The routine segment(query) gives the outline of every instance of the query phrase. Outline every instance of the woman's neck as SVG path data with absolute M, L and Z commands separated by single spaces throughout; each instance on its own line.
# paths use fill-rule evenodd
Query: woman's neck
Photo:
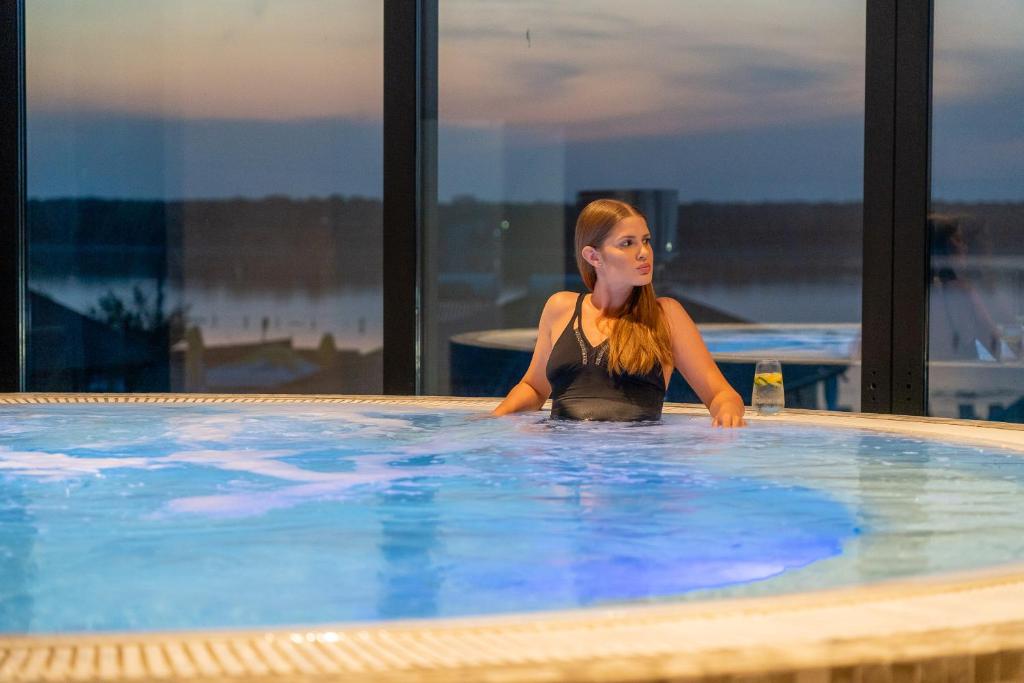
M 609 316 L 618 311 L 620 311 L 629 298 L 634 288 L 632 285 L 626 285 L 616 288 L 610 286 L 599 280 L 595 284 L 590 300 L 591 304 L 600 312 L 602 316 Z

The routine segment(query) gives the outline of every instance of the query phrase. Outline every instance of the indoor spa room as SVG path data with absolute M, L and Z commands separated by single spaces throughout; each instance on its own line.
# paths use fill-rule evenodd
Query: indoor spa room
M 933 0 L 3 0 L 0 4 L 0 409 L 0 682 L 328 683 L 1024 683 L 1024 2 Z

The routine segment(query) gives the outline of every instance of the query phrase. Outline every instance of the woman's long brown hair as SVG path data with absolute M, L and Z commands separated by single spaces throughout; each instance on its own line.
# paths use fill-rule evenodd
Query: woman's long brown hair
M 664 367 L 672 363 L 670 335 L 652 284 L 636 286 L 621 308 L 610 313 L 616 320 L 609 339 L 608 367 L 611 372 L 619 374 L 645 374 L 653 369 L 656 362 L 660 361 Z M 577 266 L 586 286 L 593 292 L 597 279 L 597 274 L 593 266 L 583 259 L 582 251 L 587 245 L 599 250 L 614 226 L 622 219 L 643 214 L 634 207 L 624 202 L 610 199 L 598 199 L 585 206 L 577 220 L 575 231 L 575 248 Z

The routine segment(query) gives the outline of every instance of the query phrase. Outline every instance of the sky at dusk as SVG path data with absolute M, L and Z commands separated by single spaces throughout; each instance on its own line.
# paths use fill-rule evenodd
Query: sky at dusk
M 442 201 L 460 195 L 508 201 L 559 200 L 596 187 L 666 187 L 678 190 L 682 200 L 859 200 L 863 157 L 864 0 L 787 0 L 786 4 L 761 0 L 576 0 L 440 0 L 440 190 Z M 26 2 L 29 196 L 181 197 L 381 195 L 382 12 L 380 0 L 30 0 Z M 936 0 L 934 160 L 934 195 L 946 199 L 1024 199 L 1020 168 L 1024 145 L 1024 2 Z

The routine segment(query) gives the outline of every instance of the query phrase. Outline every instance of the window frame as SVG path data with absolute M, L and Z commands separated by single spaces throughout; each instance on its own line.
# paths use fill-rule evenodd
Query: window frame
M 862 292 L 862 412 L 925 415 L 927 408 L 927 214 L 930 197 L 931 82 L 934 0 L 866 0 L 866 37 L 863 271 Z M 423 261 L 437 213 L 438 0 L 383 0 L 384 18 L 383 183 L 383 393 L 401 396 L 423 392 L 422 344 L 432 311 L 423 309 L 435 284 L 424 279 L 430 270 Z M 0 89 L 11 94 L 0 108 L 0 314 L 6 322 L 0 333 L 0 391 L 25 391 L 27 317 L 26 312 L 25 64 L 24 0 L 0 3 Z

